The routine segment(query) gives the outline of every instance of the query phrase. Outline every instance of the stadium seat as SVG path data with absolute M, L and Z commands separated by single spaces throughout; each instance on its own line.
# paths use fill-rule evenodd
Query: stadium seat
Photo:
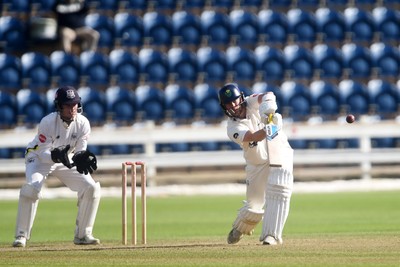
M 225 47 L 229 45 L 231 40 L 231 31 L 229 17 L 226 13 L 224 13 L 212 10 L 205 10 L 201 13 L 201 17 L 202 31 L 203 39 L 208 46 L 214 46 Z
M 165 97 L 165 105 L 166 119 L 172 121 L 177 124 L 186 124 L 190 122 L 194 119 L 195 111 L 195 102 L 194 95 L 192 90 L 184 86 L 176 84 L 170 84 L 164 89 Z
M 330 120 L 336 120 L 340 113 L 340 110 L 342 106 L 341 100 L 338 88 L 334 83 L 330 83 L 323 80 L 315 80 L 310 83 L 309 88 L 312 101 L 312 109 L 313 115 L 317 116 L 321 118 L 325 121 Z
M 31 4 L 32 11 L 34 12 L 43 13 L 41 14 L 48 12 L 53 12 L 53 7 L 57 0 L 29 0 L 29 1 Z
M 198 70 L 197 58 L 196 54 L 189 50 L 183 49 L 179 47 L 175 47 L 168 50 L 168 55 L 170 82 L 183 83 L 191 84 L 196 82 L 197 78 Z
M 22 76 L 22 70 L 20 58 L 12 54 L 6 53 L 0 53 L 0 90 L 14 91 L 15 92 L 21 88 L 22 84 L 21 80 Z
M 232 79 L 240 83 L 253 82 L 256 77 L 256 61 L 253 50 L 248 49 L 237 46 L 230 46 L 226 51 L 226 58 L 227 62 L 228 70 L 232 75 Z
M 296 79 L 311 79 L 314 74 L 314 61 L 312 51 L 304 47 L 294 44 L 293 45 L 289 45 L 284 48 L 283 52 L 285 57 L 286 67 L 289 77 Z
M 373 19 L 375 24 L 375 28 L 377 32 L 378 32 L 380 36 L 380 40 L 383 42 L 398 42 L 400 35 L 400 11 L 391 9 L 384 6 L 373 8 L 372 13 Z
M 337 80 L 342 77 L 344 65 L 342 51 L 334 46 L 330 46 L 326 44 L 319 44 L 313 47 L 313 55 L 315 62 L 315 70 L 318 71 L 318 77 L 322 79 L 332 79 Z
M 275 94 L 278 107 L 278 108 L 277 112 L 281 112 L 283 108 L 283 98 L 282 93 L 280 89 L 277 85 L 271 84 L 264 81 L 260 81 L 262 82 L 257 82 L 253 84 L 251 89 L 254 94 L 261 94 L 269 92 L 273 92 Z
M 196 118 L 207 123 L 214 123 L 219 121 L 223 119 L 224 115 L 220 106 L 218 96 L 218 88 L 214 87 L 211 85 L 204 83 L 200 83 L 202 84 L 197 84 L 194 88 L 194 93 L 196 114 Z
M 348 7 L 343 12 L 346 24 L 346 30 L 350 41 L 358 43 L 371 43 L 374 37 L 375 27 L 373 19 L 371 13 L 367 11 L 360 9 L 356 7 Z
M 227 73 L 227 62 L 225 53 L 215 48 L 209 47 L 200 47 L 197 52 L 197 58 L 199 66 L 200 75 L 202 76 L 203 82 L 216 83 L 220 83 L 225 81 Z
M 18 115 L 18 123 L 21 123 L 28 128 L 35 127 L 40 121 L 47 113 L 47 105 L 46 100 L 44 96 L 38 92 L 30 89 L 20 89 L 16 95 Z
M 46 55 L 39 52 L 27 52 L 22 55 L 21 58 L 22 75 L 24 87 L 36 90 L 46 89 L 50 86 L 52 73 L 51 68 L 51 64 L 50 59 Z
M 389 44 L 381 43 L 373 43 L 370 48 L 370 50 L 373 66 L 377 71 L 376 75 L 380 77 L 391 78 L 397 78 L 400 72 L 400 53 L 398 48 L 394 47 Z
M 279 83 L 283 80 L 286 71 L 285 60 L 282 50 L 267 45 L 263 45 L 255 48 L 254 53 L 256 61 L 257 70 L 261 75 L 262 79 L 268 82 L 279 82 Z
M 136 53 L 130 52 L 124 49 L 115 49 L 110 52 L 109 56 L 109 60 L 110 72 L 112 79 L 112 83 L 116 83 L 122 86 L 130 86 L 134 85 L 138 83 L 140 78 L 140 71 L 138 55 Z
M 153 9 L 160 13 L 164 13 L 169 14 L 178 8 L 177 7 L 178 1 L 176 0 L 156 0 L 158 1 L 154 1 Z
M 372 113 L 378 115 L 382 119 L 394 119 L 398 114 L 400 99 L 400 90 L 393 84 L 381 79 L 373 79 L 368 82 L 367 87 L 372 107 Z
M 115 35 L 114 30 L 114 23 L 113 18 L 109 16 L 104 14 L 96 13 L 89 13 L 85 18 L 85 25 L 94 29 L 99 32 L 100 36 L 98 43 L 98 48 L 102 48 L 107 49 L 109 50 L 113 48 Z
M 118 10 L 119 5 L 118 0 L 87 0 L 91 10 L 96 10 L 96 12 L 105 13 L 103 14 L 108 15 L 109 13 L 113 14 L 116 10 Z
M 263 0 L 239 0 L 238 3 L 239 1 L 238 5 L 239 5 L 241 9 L 247 10 L 255 12 L 263 7 Z
M 341 109 L 343 114 L 348 114 L 350 113 L 356 116 L 367 114 L 369 110 L 370 104 L 368 89 L 362 83 L 352 80 L 347 79 L 342 81 L 338 84 L 339 93 L 341 98 L 342 107 Z
M 269 9 L 263 9 L 258 13 L 260 40 L 262 40 L 270 45 L 275 45 L 281 47 L 285 45 L 288 39 L 289 29 L 289 23 L 286 14 Z
M 52 88 L 48 89 L 46 93 L 45 94 L 45 98 L 47 109 L 47 113 L 51 113 L 56 111 L 56 109 L 54 103 L 55 96 L 58 89 L 58 87 L 54 87 L 56 88 Z
M 120 46 L 129 48 L 134 47 L 139 48 L 143 45 L 144 33 L 143 22 L 142 17 L 126 12 L 117 13 L 114 17 L 115 37 L 115 43 L 116 47 Z
M 136 117 L 136 105 L 134 91 L 128 89 L 120 86 L 113 86 L 106 89 L 105 93 L 108 118 L 112 122 L 118 125 L 127 125 L 131 124 L 135 121 Z
M 239 46 L 244 46 L 252 48 L 258 43 L 259 31 L 258 17 L 252 12 L 239 9 L 235 9 L 230 12 L 229 16 L 231 28 L 231 35 L 233 38 L 233 43 Z
M 144 81 L 152 83 L 166 83 L 168 80 L 169 73 L 168 58 L 166 53 L 160 51 L 152 48 L 142 48 L 138 54 L 139 58 L 139 63 L 142 79 Z
M 81 83 L 91 86 L 96 86 L 107 87 L 109 84 L 109 58 L 107 55 L 100 52 L 89 51 L 85 51 L 80 54 Z
M 147 0 L 120 0 L 119 3 L 119 10 L 130 13 L 131 14 L 138 15 L 142 16 L 141 15 L 146 12 L 151 2 Z
M 3 13 L 8 15 L 21 17 L 19 16 L 23 15 L 28 15 L 31 11 L 31 5 L 30 1 L 22 0 L 3 0 L 1 6 L 2 4 L 3 9 Z
M 346 23 L 343 14 L 332 8 L 325 7 L 321 7 L 315 11 L 315 15 L 317 27 L 318 34 L 320 35 L 320 40 L 329 44 L 339 45 L 345 40 L 346 34 Z
M 289 25 L 289 32 L 292 36 L 294 42 L 299 43 L 314 43 L 317 39 L 317 26 L 316 19 L 313 13 L 303 10 L 299 8 L 290 9 L 287 13 L 287 17 Z
M 7 53 L 11 53 L 23 51 L 27 48 L 27 39 L 26 24 L 21 20 L 17 18 L 9 16 L 2 16 L 0 19 L 0 50 Z
M 270 0 L 266 2 L 268 2 L 268 5 L 269 9 L 276 10 L 287 10 L 292 4 L 292 0 Z
M 210 8 L 215 10 L 219 10 L 223 12 L 228 12 L 233 8 L 235 4 L 235 0 L 210 0 L 209 5 Z
M 78 86 L 80 81 L 80 66 L 79 57 L 71 53 L 66 52 L 61 50 L 56 50 L 50 54 L 50 56 L 52 83 L 58 86 L 69 85 L 74 86 Z
M 145 44 L 155 47 L 167 47 L 171 46 L 173 40 L 172 19 L 168 16 L 161 13 L 155 12 L 148 12 L 143 15 L 143 24 L 144 30 Z
M 191 0 L 189 1 L 182 1 L 181 6 L 182 10 L 187 10 L 185 11 L 191 12 L 195 14 L 200 14 L 204 9 L 206 5 L 206 1 L 204 0 Z
M 175 44 L 182 45 L 189 48 L 193 47 L 196 48 L 201 44 L 202 38 L 202 31 L 200 17 L 186 11 L 176 11 L 172 16 L 172 22 L 174 41 Z
M 302 84 L 292 81 L 286 81 L 281 84 L 280 90 L 282 91 L 283 107 L 282 112 L 285 118 L 290 118 L 294 121 L 304 121 L 308 119 L 312 113 L 312 101 L 309 88 Z
M 2 129 L 15 127 L 17 122 L 17 104 L 15 96 L 12 94 L 0 91 L 0 128 Z
M 346 43 L 341 48 L 343 56 L 344 62 L 345 71 L 347 76 L 352 79 L 368 79 L 372 72 L 372 60 L 371 56 L 370 51 L 367 47 L 357 44 L 353 43 Z
M 79 95 L 81 98 L 83 110 L 83 114 L 90 120 L 91 125 L 98 126 L 103 125 L 106 121 L 106 116 L 107 114 L 105 94 L 101 91 L 91 87 L 84 86 L 79 88 L 78 91 Z
M 138 121 L 144 121 L 151 120 L 157 123 L 159 123 L 163 121 L 165 117 L 165 95 L 163 90 L 147 85 L 141 85 L 136 88 L 135 93 L 136 105 L 137 107 Z

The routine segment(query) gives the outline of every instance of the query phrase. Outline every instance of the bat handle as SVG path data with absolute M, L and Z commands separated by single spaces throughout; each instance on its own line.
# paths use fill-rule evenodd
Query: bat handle
M 268 115 L 268 124 L 269 124 L 273 122 L 273 115 L 275 114 L 272 113 Z

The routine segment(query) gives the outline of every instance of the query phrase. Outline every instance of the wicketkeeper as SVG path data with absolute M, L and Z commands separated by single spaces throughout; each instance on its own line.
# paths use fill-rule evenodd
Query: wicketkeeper
M 81 114 L 82 110 L 81 100 L 76 89 L 72 87 L 67 86 L 59 88 L 56 92 L 54 103 L 57 111 L 44 117 L 38 127 L 38 132 L 34 139 L 28 144 L 25 155 L 26 173 L 26 183 L 20 189 L 19 201 L 15 236 L 14 247 L 26 247 L 26 242 L 30 238 L 42 187 L 49 174 L 55 175 L 58 179 L 73 191 L 77 192 L 78 200 L 78 212 L 76 220 L 75 236 L 73 242 L 78 245 L 100 244 L 100 240 L 93 237 L 92 231 L 100 200 L 100 184 L 92 179 L 91 173 L 97 169 L 96 156 L 87 150 L 87 144 L 91 129 L 88 119 Z
M 230 244 L 235 244 L 245 235 L 251 235 L 258 223 L 262 221 L 262 232 L 259 240 L 265 245 L 275 245 L 283 243 L 282 234 L 286 220 L 288 216 L 293 184 L 293 152 L 282 129 L 282 116 L 276 112 L 277 108 L 276 97 L 272 92 L 245 97 L 236 84 L 230 83 L 223 86 L 219 91 L 219 101 L 222 108 L 228 117 L 227 132 L 230 139 L 241 146 L 246 163 L 246 200 L 243 207 L 239 209 L 237 217 L 226 241 Z M 283 159 L 282 167 L 270 167 L 266 141 L 266 124 L 269 114 L 273 114 L 273 121 L 279 130 L 280 140 L 279 149 Z

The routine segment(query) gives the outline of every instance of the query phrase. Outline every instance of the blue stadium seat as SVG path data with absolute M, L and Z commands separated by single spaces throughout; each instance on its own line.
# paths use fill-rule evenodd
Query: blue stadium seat
M 289 25 L 290 33 L 293 37 L 294 42 L 301 43 L 314 43 L 317 38 L 317 26 L 316 19 L 313 13 L 299 8 L 290 9 L 287 13 L 287 16 Z
M 168 14 L 172 12 L 177 9 L 178 1 L 176 0 L 156 0 L 158 1 L 154 1 L 154 4 L 153 9 L 160 13 L 166 13 Z
M 19 19 L 14 17 L 8 16 L 2 16 L 0 19 L 0 50 L 11 53 L 16 52 L 24 51 L 27 47 L 27 31 L 26 33 L 27 28 L 26 23 Z
M 136 107 L 135 96 L 134 91 L 128 89 L 120 86 L 114 86 L 107 88 L 105 93 L 108 118 L 112 120 L 110 121 L 119 125 L 127 125 L 131 124 L 135 121 L 136 117 Z
M 283 52 L 285 57 L 286 67 L 289 77 L 296 79 L 311 79 L 314 74 L 314 61 L 312 51 L 304 47 L 294 44 L 293 45 L 289 45 L 284 48 Z
M 120 0 L 119 3 L 119 10 L 123 11 L 124 12 L 128 12 L 135 15 L 142 15 L 148 9 L 149 5 L 151 2 L 147 0 Z
M 1 129 L 6 128 L 10 128 L 15 127 L 15 126 L 17 122 L 17 104 L 16 99 L 14 95 L 9 93 L 0 91 L 0 127 Z
M 324 7 L 316 9 L 315 14 L 316 22 L 317 26 L 317 30 L 321 37 L 320 39 L 325 42 L 330 43 L 336 44 L 336 45 L 340 44 L 345 40 L 346 36 L 346 24 L 345 19 L 342 13 L 332 8 Z
M 138 55 L 136 53 L 130 52 L 124 49 L 115 49 L 110 52 L 109 57 L 110 74 L 112 75 L 113 81 L 120 85 L 125 86 L 130 86 L 138 83 L 140 76 L 140 71 Z
M 151 46 L 159 47 L 167 47 L 171 46 L 173 40 L 172 19 L 168 16 L 164 14 L 156 12 L 148 12 L 143 15 L 143 23 L 144 31 L 145 43 Z
M 92 87 L 88 87 L 80 87 L 78 90 L 79 95 L 81 98 L 83 110 L 83 114 L 88 118 L 91 124 L 96 126 L 103 125 L 106 121 L 107 114 L 106 101 L 104 92 L 96 89 Z
M 168 52 L 168 59 L 169 65 L 170 81 L 180 83 L 186 83 L 191 84 L 197 81 L 198 68 L 197 59 L 196 54 L 189 50 L 183 49 L 179 47 L 173 47 Z
M 210 1 L 209 5 L 211 9 L 217 10 L 221 10 L 223 12 L 228 12 L 233 8 L 235 4 L 235 0 L 210 0 Z
M 35 11 L 41 13 L 52 12 L 53 7 L 57 0 L 29 0 L 29 1 L 31 4 L 32 11 Z
M 370 50 L 373 66 L 377 71 L 377 75 L 380 77 L 397 78 L 400 72 L 400 54 L 399 49 L 389 44 L 381 43 L 373 43 L 370 48 Z
M 96 10 L 96 12 L 100 12 L 105 14 L 110 13 L 114 13 L 117 9 L 118 11 L 119 5 L 118 0 L 87 0 L 91 10 Z
M 269 9 L 262 9 L 258 14 L 259 25 L 260 39 L 263 40 L 269 44 L 273 45 L 284 46 L 288 40 L 289 28 L 289 23 L 286 14 L 276 11 Z
M 104 14 L 96 13 L 89 13 L 85 18 L 85 25 L 86 25 L 94 29 L 99 32 L 100 36 L 98 43 L 98 47 L 101 48 L 109 49 L 113 48 L 115 35 L 114 30 L 114 23 L 113 18 L 109 16 Z
M 16 95 L 18 115 L 18 122 L 24 124 L 28 127 L 33 127 L 37 125 L 40 121 L 47 113 L 47 105 L 46 100 L 44 96 L 38 92 L 30 89 L 20 89 Z
M 31 5 L 30 1 L 22 0 L 3 0 L 1 5 L 2 5 L 4 14 L 15 16 L 26 15 L 30 13 L 31 11 Z
M 74 54 L 70 53 L 60 50 L 56 50 L 50 54 L 50 57 L 52 82 L 59 86 L 68 85 L 74 86 L 78 86 L 80 81 L 80 66 L 79 57 Z
M 200 17 L 186 11 L 176 11 L 172 16 L 172 25 L 173 29 L 174 43 L 185 46 L 197 48 L 201 44 L 202 38 L 202 29 L 201 24 Z
M 281 82 L 285 75 L 286 70 L 285 59 L 283 53 L 281 49 L 272 47 L 267 45 L 257 46 L 254 52 L 256 60 L 257 69 L 260 74 L 262 79 L 268 82 Z
M 377 115 L 382 119 L 393 119 L 397 116 L 399 108 L 400 100 L 400 90 L 393 84 L 381 79 L 373 79 L 368 82 L 367 87 L 369 95 L 369 98 L 371 102 L 373 113 Z
M 292 0 L 269 0 L 268 3 L 268 7 L 273 10 L 287 10 L 292 4 Z
M 370 77 L 372 70 L 372 60 L 371 56 L 370 51 L 367 47 L 357 44 L 353 43 L 347 43 L 342 46 L 342 51 L 344 62 L 345 71 L 348 72 L 349 78 L 354 79 L 362 79 Z
M 370 104 L 368 89 L 362 83 L 352 80 L 347 79 L 342 81 L 338 84 L 339 93 L 341 98 L 341 102 L 343 105 L 341 109 L 344 115 L 350 113 L 356 116 L 367 114 L 369 110 Z
M 224 82 L 226 78 L 227 74 L 227 61 L 225 53 L 215 48 L 209 47 L 200 47 L 197 52 L 197 59 L 198 61 L 200 74 L 205 82 L 213 83 Z
M 262 82 L 257 82 L 253 84 L 251 89 L 254 94 L 262 94 L 268 92 L 272 92 L 275 94 L 278 107 L 277 113 L 278 112 L 282 112 L 283 106 L 283 98 L 282 93 L 279 87 L 276 85 L 269 83 L 268 83 L 264 81 L 260 81 Z
M 51 67 L 51 63 L 49 57 L 39 52 L 28 52 L 21 55 L 22 78 L 24 79 L 23 83 L 25 87 L 36 90 L 40 90 L 44 88 L 48 88 L 51 83 L 51 74 L 52 76 Z
M 263 5 L 263 0 L 239 0 L 238 3 L 238 7 L 239 5 L 241 9 L 248 10 L 255 12 L 261 9 Z
M 22 70 L 21 63 L 20 59 L 12 54 L 4 53 L 0 53 L 0 89 L 3 90 L 16 91 L 20 89 L 22 85 L 21 79 L 22 77 Z
M 252 12 L 241 9 L 237 9 L 230 11 L 229 16 L 231 28 L 231 33 L 234 39 L 234 43 L 239 46 L 247 46 L 250 48 L 254 47 L 257 44 L 259 35 L 259 28 L 258 17 Z
M 186 10 L 190 12 L 193 12 L 197 14 L 202 12 L 206 5 L 206 1 L 204 0 L 191 0 L 189 1 L 182 1 L 182 10 Z
M 341 78 L 343 73 L 344 64 L 343 60 L 343 56 L 341 50 L 333 46 L 330 46 L 326 44 L 319 44 L 313 47 L 313 55 L 315 62 L 315 70 L 318 71 L 318 77 L 322 79 L 332 79 L 337 80 Z
M 56 111 L 56 109 L 54 103 L 56 92 L 59 89 L 57 88 L 49 88 L 45 94 L 45 98 L 47 109 L 47 113 L 51 113 Z
M 164 89 L 165 95 L 165 105 L 166 119 L 174 122 L 178 124 L 186 124 L 190 122 L 194 119 L 195 111 L 195 103 L 194 94 L 192 90 L 184 86 L 176 84 L 170 84 Z
M 142 48 L 138 54 L 139 58 L 139 63 L 141 74 L 143 78 L 142 80 L 152 83 L 166 83 L 168 80 L 169 72 L 168 59 L 167 54 L 161 51 L 151 48 Z
M 141 85 L 136 88 L 135 93 L 136 104 L 138 113 L 138 121 L 144 121 L 151 120 L 159 123 L 163 121 L 165 117 L 165 96 L 164 91 L 157 88 L 146 85 Z
M 115 37 L 115 46 L 129 47 L 127 48 L 134 47 L 139 48 L 143 45 L 144 33 L 144 29 L 142 17 L 126 12 L 117 13 L 114 17 Z
M 218 46 L 225 47 L 229 45 L 231 40 L 231 31 L 229 17 L 226 13 L 224 13 L 212 10 L 204 10 L 201 14 L 202 34 L 206 44 L 210 46 Z
M 198 119 L 206 122 L 207 123 L 214 123 L 223 119 L 224 115 L 220 106 L 218 96 L 218 89 L 211 85 L 204 83 L 200 83 L 202 84 L 197 84 L 194 88 L 195 107 Z
M 284 117 L 293 119 L 293 121 L 303 121 L 307 120 L 310 116 L 312 112 L 312 101 L 309 88 L 302 84 L 292 81 L 286 81 L 281 84 L 281 88 L 283 103 L 283 107 L 282 112 L 283 110 Z
M 226 51 L 226 55 L 228 70 L 232 75 L 233 80 L 240 83 L 244 82 L 243 83 L 251 81 L 252 82 L 256 77 L 257 70 L 256 61 L 253 50 L 248 49 L 238 46 L 230 46 Z
M 368 11 L 363 10 L 356 7 L 348 7 L 343 12 L 346 24 L 346 30 L 349 35 L 350 41 L 358 43 L 371 43 L 374 37 L 375 27 L 373 19 L 371 13 Z
M 342 106 L 341 99 L 338 88 L 334 83 L 330 83 L 323 80 L 314 80 L 309 86 L 312 103 L 313 114 L 320 117 L 325 121 L 328 120 L 333 120 L 337 119 L 338 115 L 340 114 L 340 110 Z
M 81 82 L 85 83 L 89 86 L 99 86 L 104 87 L 108 86 L 109 82 L 109 59 L 107 55 L 100 52 L 90 51 L 83 51 L 80 55 Z
M 391 9 L 384 6 L 373 8 L 372 13 L 373 19 L 375 24 L 375 28 L 377 32 L 378 32 L 380 36 L 380 40 L 384 42 L 393 42 L 391 41 L 397 42 L 400 37 L 400 11 Z

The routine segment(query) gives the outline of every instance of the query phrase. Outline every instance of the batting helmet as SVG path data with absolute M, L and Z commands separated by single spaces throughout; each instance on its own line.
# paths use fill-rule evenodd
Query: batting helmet
M 222 108 L 227 116 L 232 117 L 236 117 L 235 112 L 226 108 L 226 105 L 235 101 L 236 99 L 241 98 L 241 100 L 240 104 L 242 108 L 246 106 L 246 102 L 244 100 L 244 93 L 240 91 L 240 90 L 236 84 L 232 83 L 228 83 L 221 88 L 218 93 L 219 103 Z
M 78 113 L 82 112 L 82 109 L 81 98 L 75 88 L 71 86 L 65 86 L 58 89 L 57 90 L 55 96 L 54 105 L 57 111 L 59 111 L 62 109 L 62 105 L 67 104 L 78 104 Z

